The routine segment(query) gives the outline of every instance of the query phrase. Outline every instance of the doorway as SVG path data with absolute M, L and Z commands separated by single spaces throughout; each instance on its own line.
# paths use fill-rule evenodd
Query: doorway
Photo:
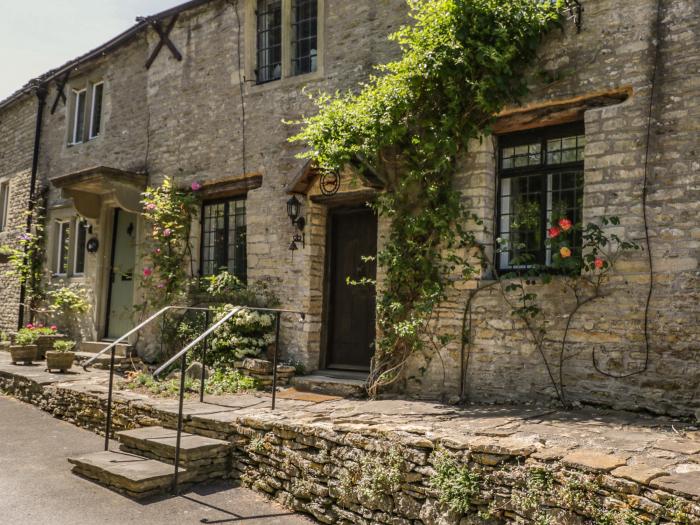
M 114 212 L 114 219 L 108 293 L 106 326 L 105 335 L 107 339 L 117 339 L 133 328 L 133 283 L 136 247 L 136 229 L 137 219 L 136 215 L 117 208 Z
M 327 318 L 327 342 L 325 367 L 331 369 L 362 371 L 368 371 L 374 350 L 376 330 L 375 325 L 376 294 L 374 285 L 349 284 L 347 280 L 359 281 L 364 278 L 376 280 L 376 260 L 367 261 L 362 258 L 369 256 L 376 257 L 377 249 L 377 217 L 372 210 L 365 206 L 361 208 L 334 210 L 329 213 L 327 283 L 329 288 Z

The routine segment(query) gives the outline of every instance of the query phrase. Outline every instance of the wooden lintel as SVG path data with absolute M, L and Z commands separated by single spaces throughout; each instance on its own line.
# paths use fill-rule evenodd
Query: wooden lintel
M 331 195 L 314 195 L 309 198 L 314 204 L 321 204 L 331 206 L 354 205 L 373 201 L 379 193 L 376 189 L 363 189 L 361 190 L 341 192 Z
M 207 199 L 215 199 L 235 196 L 244 194 L 250 191 L 261 187 L 263 178 L 262 174 L 248 174 L 244 176 L 226 178 L 204 183 L 200 191 L 202 196 Z
M 522 107 L 514 108 L 507 108 L 497 115 L 491 131 L 495 134 L 502 134 L 583 120 L 585 111 L 594 108 L 618 104 L 628 99 L 633 93 L 633 89 L 630 85 L 619 88 L 594 92 L 567 99 L 560 99 L 537 103 Z

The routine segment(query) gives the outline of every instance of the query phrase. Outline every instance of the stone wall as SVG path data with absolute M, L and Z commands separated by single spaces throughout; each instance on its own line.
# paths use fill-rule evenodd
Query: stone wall
M 690 415 L 700 407 L 697 391 L 700 384 L 700 295 L 699 195 L 700 165 L 697 156 L 700 145 L 698 96 L 700 55 L 699 3 L 689 0 L 662 0 L 659 47 L 648 149 L 647 143 L 656 23 L 656 0 L 644 0 L 622 8 L 617 1 L 598 0 L 586 2 L 582 30 L 578 35 L 571 23 L 550 35 L 543 44 L 533 72 L 532 91 L 523 104 L 570 98 L 596 91 L 631 86 L 634 94 L 624 103 L 585 112 L 584 222 L 594 222 L 602 216 L 618 216 L 622 223 L 613 232 L 642 246 L 644 250 L 620 260 L 603 298 L 584 306 L 572 321 L 564 361 L 563 378 L 569 400 L 652 412 Z M 525 328 L 511 314 L 499 288 L 490 286 L 487 273 L 479 283 L 458 283 L 457 289 L 439 313 L 441 331 L 456 336 L 439 358 L 416 356 L 405 385 L 415 396 L 459 396 L 460 370 L 464 369 L 467 399 L 492 402 L 552 399 L 554 395 L 546 370 Z M 482 240 L 492 245 L 496 163 L 494 158 L 498 137 L 474 144 L 457 180 L 464 188 L 465 204 L 485 218 L 487 231 Z M 549 330 L 546 356 L 558 376 L 558 355 L 570 299 L 562 293 L 556 280 L 551 286 L 536 290 L 544 297 Z M 648 362 L 644 336 L 644 307 L 651 277 L 646 258 L 650 248 L 653 265 L 653 286 L 648 318 L 649 347 Z M 649 243 L 647 247 L 641 202 L 645 172 L 648 185 L 647 210 Z M 591 361 L 594 349 L 601 369 L 615 376 L 645 371 L 622 380 L 597 373 Z M 462 323 L 470 329 L 471 344 L 461 351 Z M 475 287 L 485 288 L 476 294 L 465 317 L 465 307 Z
M 185 415 L 185 431 L 232 442 L 235 447 L 231 475 L 252 489 L 262 493 L 295 510 L 309 514 L 324 524 L 489 525 L 516 523 L 550 523 L 567 524 L 602 523 L 640 525 L 644 523 L 699 525 L 700 505 L 691 477 L 684 486 L 663 475 L 661 470 L 644 465 L 626 466 L 626 457 L 583 449 L 573 452 L 551 448 L 538 448 L 535 440 L 501 436 L 462 436 L 418 435 L 402 430 L 352 423 L 296 423 L 294 419 L 258 409 L 253 413 L 218 417 L 208 411 Z M 41 385 L 20 375 L 0 372 L 0 391 L 34 404 L 58 418 L 99 433 L 103 432 L 106 401 L 104 393 L 95 393 L 94 388 L 71 385 Z M 176 402 L 171 409 L 158 408 L 152 403 L 125 399 L 115 394 L 113 431 L 159 425 L 176 429 Z
M 18 235 L 25 232 L 30 189 L 32 160 L 37 109 L 37 98 L 28 94 L 9 107 L 0 109 L 0 182 L 9 182 L 9 203 L 6 229 L 0 233 L 0 245 L 17 246 Z M 12 269 L 6 261 L 0 260 L 0 302 L 3 306 L 0 310 L 0 331 L 16 331 L 18 321 L 20 288 L 17 278 L 7 274 Z

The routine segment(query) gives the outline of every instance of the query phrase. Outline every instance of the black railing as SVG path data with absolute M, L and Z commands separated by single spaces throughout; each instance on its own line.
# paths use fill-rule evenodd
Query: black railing
M 106 418 L 105 425 L 105 451 L 109 450 L 109 441 L 112 430 L 112 404 L 116 347 L 120 343 L 127 340 L 132 335 L 138 332 L 151 323 L 172 310 L 192 310 L 205 312 L 205 325 L 207 329 L 162 365 L 153 373 L 153 377 L 157 378 L 177 362 L 180 361 L 179 402 L 173 486 L 173 493 L 177 495 L 179 472 L 179 465 L 183 420 L 185 385 L 187 362 L 187 354 L 193 349 L 203 343 L 202 352 L 199 398 L 200 402 L 204 402 L 208 341 L 208 337 L 216 331 L 238 313 L 244 310 L 250 310 L 274 313 L 275 317 L 275 340 L 273 358 L 273 373 L 271 410 L 275 410 L 278 376 L 279 349 L 281 320 L 282 314 L 292 314 L 299 315 L 301 320 L 305 320 L 305 313 L 291 310 L 238 306 L 234 307 L 212 325 L 210 325 L 212 308 L 169 306 L 162 309 L 100 351 L 83 364 L 84 370 L 100 356 L 110 350 L 110 367 Z

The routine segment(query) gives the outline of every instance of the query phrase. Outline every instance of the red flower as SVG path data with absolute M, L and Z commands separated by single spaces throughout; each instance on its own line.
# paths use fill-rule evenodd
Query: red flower
M 604 263 L 603 259 L 599 258 L 595 258 L 594 263 L 595 268 L 597 269 L 601 269 L 603 268 L 605 263 Z
M 152 275 L 153 271 L 151 268 L 145 268 L 144 267 L 143 272 L 144 277 L 148 278 L 149 277 Z
M 199 181 L 194 181 L 193 183 L 192 181 L 191 187 L 192 191 L 199 191 L 202 187 L 201 183 L 197 182 Z
M 563 218 L 558 221 L 559 226 L 563 231 L 567 231 L 571 229 L 573 225 L 573 224 L 570 220 L 566 218 Z
M 555 226 L 548 229 L 548 234 L 550 238 L 554 238 L 558 236 L 561 232 L 561 230 L 557 227 Z
M 35 326 L 31 323 L 28 323 L 26 326 L 27 329 L 33 329 L 34 327 Z
M 50 329 L 55 332 L 56 330 L 57 332 L 57 327 L 56 325 L 52 325 L 51 324 Z

